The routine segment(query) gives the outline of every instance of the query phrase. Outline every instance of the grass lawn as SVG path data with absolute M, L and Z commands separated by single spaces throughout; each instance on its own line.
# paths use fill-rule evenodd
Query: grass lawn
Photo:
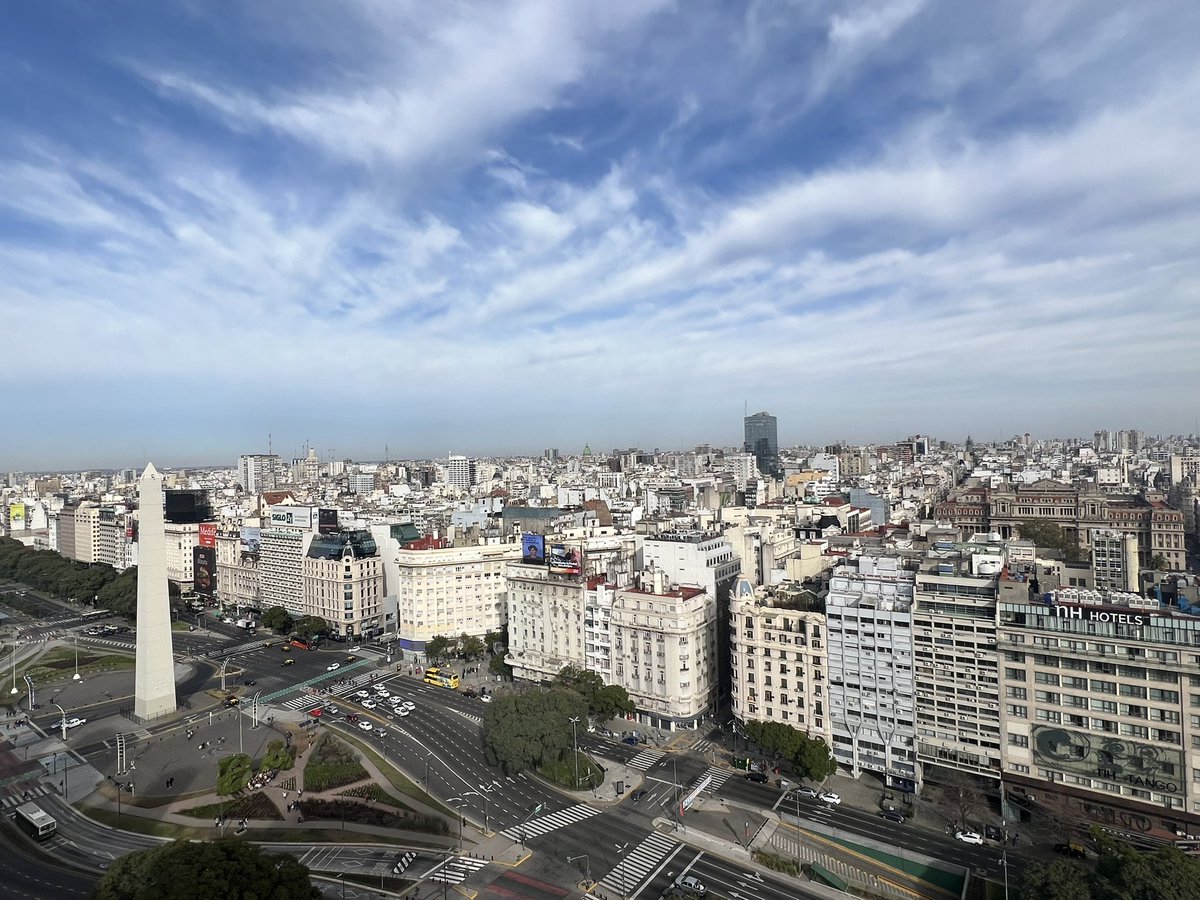
M 307 791 L 318 792 L 355 783 L 369 777 L 366 770 L 357 759 L 352 751 L 330 733 L 325 732 L 315 747 L 304 769 L 304 786 Z
M 539 767 L 538 773 L 554 783 L 572 790 L 585 789 L 588 784 L 599 784 L 603 776 L 599 769 L 584 752 L 577 753 L 578 764 L 578 788 L 575 781 L 576 764 L 570 751 L 562 759 Z
M 60 647 L 45 653 L 24 670 L 36 682 L 45 682 L 70 677 L 75 673 L 75 647 L 65 648 Z M 130 655 L 107 652 L 100 652 L 90 648 L 80 647 L 78 653 L 78 671 L 83 675 L 112 671 L 129 670 L 134 669 L 134 658 Z
M 211 803 L 183 810 L 179 814 L 202 819 L 211 819 L 223 814 L 228 818 L 237 818 L 282 820 L 283 816 L 273 802 L 259 791 L 221 803 Z

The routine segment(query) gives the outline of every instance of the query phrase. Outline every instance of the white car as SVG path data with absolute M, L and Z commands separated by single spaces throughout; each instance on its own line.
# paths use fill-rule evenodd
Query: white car
M 401 704 L 405 710 L 412 711 L 416 709 L 416 705 L 411 701 L 405 701 Z
M 359 690 L 355 692 L 354 696 L 358 698 L 367 698 L 370 696 L 368 691 L 364 690 Z
M 375 726 L 371 722 L 367 721 L 363 721 L 358 723 L 358 727 L 362 730 L 367 731 L 373 731 Z
M 332 715 L 336 715 L 340 714 L 340 708 L 332 704 L 326 705 L 326 710 Z
M 960 841 L 970 844 L 979 845 L 983 845 L 983 837 L 978 833 L 970 831 L 960 831 L 955 831 L 955 838 Z
M 392 695 L 387 701 L 394 707 L 403 706 L 404 702 L 399 696 Z
M 362 707 L 369 709 L 374 709 L 377 707 L 377 703 L 373 700 L 369 699 L 362 700 Z
M 396 708 L 397 715 L 401 717 L 405 717 L 410 714 L 410 710 L 405 707 L 401 706 Z
M 480 696 L 480 700 L 485 703 L 489 703 L 492 702 L 492 695 L 488 694 L 484 694 Z
M 840 795 L 834 792 L 829 791 L 823 792 L 819 795 L 819 799 L 826 803 L 833 805 L 837 805 L 841 803 Z
M 62 720 L 53 727 L 60 729 L 65 725 L 67 729 L 77 727 L 85 723 L 86 719 L 75 717 L 65 719 L 65 724 L 63 720 Z
M 391 696 L 390 692 L 385 689 L 378 689 L 376 692 L 378 698 L 383 698 L 385 699 Z
M 798 787 L 793 792 L 796 796 L 812 799 L 818 798 L 819 792 L 815 789 L 811 787 Z
M 374 690 L 378 693 L 382 694 L 386 694 L 387 690 L 386 686 L 382 683 L 377 683 L 372 686 Z
M 340 664 L 335 662 L 327 666 L 327 671 L 334 671 L 340 668 Z

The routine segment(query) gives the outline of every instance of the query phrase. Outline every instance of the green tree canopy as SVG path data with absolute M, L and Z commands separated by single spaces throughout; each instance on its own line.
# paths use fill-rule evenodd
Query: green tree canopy
M 1067 560 L 1078 561 L 1084 556 L 1077 539 L 1055 522 L 1032 519 L 1021 520 L 1018 528 L 1022 539 L 1033 541 L 1037 547 L 1059 550 Z
M 1093 872 L 1076 862 L 1063 860 L 1035 864 L 1026 869 L 1022 884 L 1021 897 L 1025 900 L 1192 900 L 1200 895 L 1200 860 L 1188 856 L 1174 846 L 1166 846 L 1147 854 L 1097 829 L 1091 833 L 1099 855 Z
M 311 883 L 308 869 L 292 856 L 269 854 L 257 845 L 230 838 L 201 842 L 179 841 L 126 855 L 114 862 L 93 893 L 94 900 L 292 900 L 299 897 L 320 900 L 321 894 Z
M 461 658 L 469 660 L 481 659 L 485 655 L 486 649 L 485 642 L 479 637 L 465 633 L 458 638 L 458 652 Z
M 294 622 L 294 626 L 296 633 L 302 638 L 307 640 L 317 634 L 328 630 L 328 623 L 323 618 L 315 616 L 304 616 Z
M 589 713 L 599 719 L 605 720 L 634 712 L 634 706 L 626 690 L 618 685 L 606 685 L 598 673 L 570 664 L 562 669 L 555 679 L 555 685 L 580 694 L 586 702 Z
M 744 730 L 746 737 L 760 745 L 765 752 L 789 759 L 798 775 L 812 781 L 821 781 L 836 772 L 836 765 L 829 748 L 821 738 L 811 738 L 804 733 L 784 723 L 752 721 L 745 723 Z
M 440 663 L 449 657 L 455 647 L 456 643 L 454 639 L 443 635 L 436 635 L 425 642 L 425 653 L 428 660 L 432 663 Z
M 275 606 L 267 609 L 262 616 L 262 625 L 278 632 L 289 632 L 295 622 L 292 617 L 284 607 L 280 606 Z
M 561 689 L 535 690 L 498 697 L 486 709 L 484 716 L 484 744 L 487 755 L 509 775 L 559 759 L 572 748 L 571 717 L 578 717 L 582 720 L 586 713 L 586 706 L 581 695 L 575 692 Z
M 1022 883 L 1021 897 L 1031 900 L 1091 900 L 1091 894 L 1088 871 L 1078 862 L 1067 860 L 1056 860 L 1046 863 L 1033 863 L 1025 871 Z

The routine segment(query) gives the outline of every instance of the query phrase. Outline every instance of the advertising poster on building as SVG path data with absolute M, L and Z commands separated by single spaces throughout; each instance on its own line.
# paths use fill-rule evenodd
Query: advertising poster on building
M 580 575 L 582 570 L 582 561 L 581 552 L 579 548 L 561 544 L 553 544 L 550 549 L 548 557 L 548 563 L 551 572 L 557 574 Z
M 269 517 L 271 526 L 275 527 L 296 528 L 304 530 L 312 530 L 314 508 L 302 506 L 271 506 Z
M 195 593 L 212 598 L 215 593 L 216 557 L 215 549 L 196 545 L 193 549 L 193 560 L 194 566 L 193 581 Z
M 17 528 L 24 528 L 26 515 L 26 509 L 24 503 L 15 503 L 9 505 L 9 517 L 10 527 Z
M 261 528 L 241 527 L 240 532 L 241 553 L 248 555 L 258 556 L 260 547 L 260 540 Z
M 338 513 L 337 509 L 321 508 L 318 511 L 318 532 L 325 534 L 337 531 L 339 527 L 338 520 Z
M 544 564 L 546 560 L 545 549 L 545 539 L 543 535 L 527 533 L 522 536 L 522 562 L 530 564 Z
M 217 525 L 214 523 L 202 523 L 198 525 L 199 545 L 203 547 L 215 548 L 217 544 Z

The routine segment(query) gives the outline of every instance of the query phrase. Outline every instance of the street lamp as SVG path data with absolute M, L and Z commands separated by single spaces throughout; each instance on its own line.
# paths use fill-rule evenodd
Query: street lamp
M 12 646 L 11 660 L 12 674 L 12 686 L 10 694 L 15 695 L 19 692 L 16 684 L 15 667 L 15 660 L 17 645 L 15 638 L 14 638 Z
M 73 676 L 73 681 L 81 681 L 81 676 L 79 672 L 78 647 L 78 635 L 74 634 L 75 664 L 75 672 Z
M 429 758 L 433 755 L 433 751 L 429 751 L 425 758 L 425 793 L 430 796 L 429 777 Z
M 58 704 L 52 701 L 51 704 L 59 710 L 62 717 L 60 721 L 62 736 L 62 740 L 65 742 L 67 738 L 67 727 L 65 710 Z
M 572 857 L 568 856 L 566 860 L 568 864 L 572 863 L 580 859 L 585 860 L 585 880 L 589 889 L 590 889 L 592 882 L 590 875 L 590 859 L 587 853 Z
M 578 790 L 579 784 L 578 761 L 577 726 L 581 717 L 575 716 L 568 719 L 572 726 L 574 753 L 574 772 L 575 776 L 574 783 L 574 789 Z

